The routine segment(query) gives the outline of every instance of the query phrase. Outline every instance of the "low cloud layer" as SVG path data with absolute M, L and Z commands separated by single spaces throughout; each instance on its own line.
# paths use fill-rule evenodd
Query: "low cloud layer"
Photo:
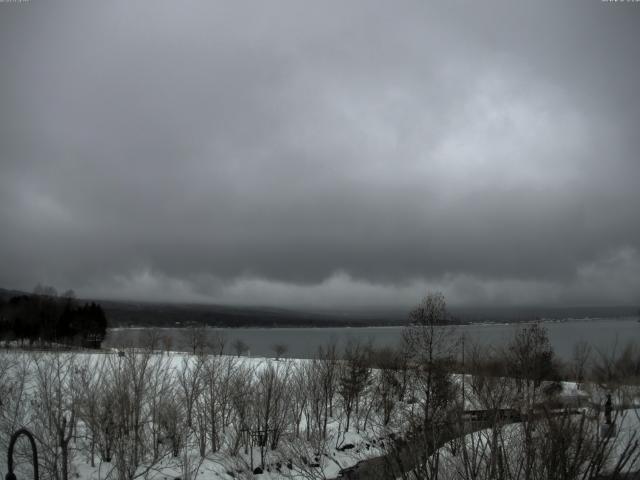
M 599 2 L 405 2 L 281 2 L 274 4 L 235 2 L 33 2 L 0 4 L 0 59 L 5 66 L 0 75 L 0 286 L 29 289 L 38 281 L 76 290 L 79 294 L 111 298 L 281 305 L 405 305 L 414 303 L 426 289 L 440 289 L 455 304 L 636 304 L 640 302 L 640 193 L 638 61 L 640 9 L 635 4 Z
M 476 306 L 569 305 L 615 305 L 628 304 L 640 290 L 640 255 L 633 249 L 623 249 L 599 259 L 595 262 L 580 266 L 573 277 L 567 280 L 482 277 L 474 274 L 445 274 L 438 278 L 428 280 L 416 278 L 394 283 L 377 283 L 364 279 L 355 278 L 344 272 L 337 272 L 320 282 L 311 284 L 300 284 L 243 276 L 226 281 L 212 275 L 202 274 L 182 278 L 170 277 L 160 272 L 142 269 L 123 275 L 114 276 L 89 289 L 96 295 L 109 298 L 128 299 L 182 301 L 198 303 L 214 302 L 241 305 L 311 307 L 319 308 L 353 306 L 363 307 L 411 306 L 428 291 L 440 291 L 456 305 Z

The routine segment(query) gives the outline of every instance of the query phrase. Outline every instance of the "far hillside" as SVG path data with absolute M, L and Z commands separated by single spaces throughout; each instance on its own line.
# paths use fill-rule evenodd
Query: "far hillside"
M 243 327 L 281 328 L 292 327 L 351 327 L 396 326 L 407 325 L 410 307 L 405 308 L 323 308 L 294 309 L 267 307 L 231 306 L 227 305 L 121 301 L 94 299 L 82 299 L 81 302 L 98 302 L 104 310 L 110 328 L 121 327 L 182 327 L 192 325 L 205 325 L 224 328 Z M 457 307 L 450 307 L 451 321 L 459 324 L 485 322 L 490 323 L 501 323 L 524 322 L 538 320 L 552 320 L 592 318 L 626 318 L 636 316 L 639 308 L 635 306 L 521 307 Z M 27 294 L 21 291 L 0 289 L 0 299 L 6 299 Z

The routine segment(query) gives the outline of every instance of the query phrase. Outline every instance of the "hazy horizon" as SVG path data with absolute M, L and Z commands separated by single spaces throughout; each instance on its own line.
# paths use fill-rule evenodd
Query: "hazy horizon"
M 165 307 L 188 311 L 192 309 L 204 311 L 231 311 L 236 310 L 256 313 L 265 312 L 281 312 L 285 314 L 321 315 L 336 318 L 344 314 L 348 318 L 367 318 L 378 320 L 388 317 L 392 322 L 408 317 L 410 310 L 416 306 L 418 302 L 402 305 L 349 305 L 337 306 L 333 305 L 317 306 L 294 305 L 246 304 L 219 303 L 210 301 L 192 302 L 173 300 L 145 300 L 123 297 L 75 297 L 80 301 L 96 301 L 108 307 L 113 305 L 117 307 L 127 306 L 136 307 Z M 516 321 L 524 317 L 557 319 L 564 318 L 612 318 L 623 317 L 627 318 L 640 316 L 640 304 L 578 305 L 545 304 L 513 305 L 499 304 L 485 305 L 459 304 L 448 302 L 447 307 L 449 314 L 462 320 L 474 321 L 479 318 L 486 319 L 492 316 L 495 320 Z M 0 294 L 29 294 L 33 291 L 11 289 L 0 286 Z M 67 292 L 56 289 L 57 294 L 62 295 Z

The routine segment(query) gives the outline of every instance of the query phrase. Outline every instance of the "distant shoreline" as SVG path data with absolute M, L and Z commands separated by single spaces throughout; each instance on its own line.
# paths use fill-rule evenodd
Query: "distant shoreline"
M 402 328 L 409 326 L 411 324 L 373 324 L 363 323 L 361 324 L 349 324 L 341 325 L 337 324 L 319 325 L 317 323 L 308 325 L 303 324 L 287 325 L 280 326 L 276 325 L 266 326 L 268 325 L 219 325 L 183 324 L 170 326 L 166 325 L 159 326 L 149 325 L 137 325 L 109 327 L 108 330 L 112 331 L 131 330 L 146 330 L 150 329 L 163 330 L 177 330 L 197 327 L 215 330 L 238 330 L 242 329 L 261 330 L 273 330 L 277 329 L 284 330 L 313 329 L 352 329 L 377 328 L 381 329 Z M 640 322 L 635 316 L 623 316 L 619 317 L 593 317 L 571 318 L 556 319 L 548 318 L 529 320 L 499 321 L 478 321 L 458 322 L 443 324 L 443 326 L 450 326 L 454 327 L 463 326 L 490 326 L 525 325 L 540 322 L 545 324 L 575 322 L 608 321 L 614 322 L 619 321 L 632 321 L 636 320 Z

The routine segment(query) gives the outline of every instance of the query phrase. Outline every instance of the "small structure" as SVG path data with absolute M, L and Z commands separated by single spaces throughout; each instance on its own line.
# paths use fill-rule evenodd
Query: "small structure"
M 273 429 L 254 429 L 247 427 L 241 428 L 241 433 L 243 436 L 245 444 L 245 455 L 249 449 L 250 455 L 250 464 L 252 471 L 254 467 L 253 447 L 256 446 L 260 447 L 260 462 L 263 467 L 265 463 L 265 454 L 270 434 L 273 435 L 274 431 Z

